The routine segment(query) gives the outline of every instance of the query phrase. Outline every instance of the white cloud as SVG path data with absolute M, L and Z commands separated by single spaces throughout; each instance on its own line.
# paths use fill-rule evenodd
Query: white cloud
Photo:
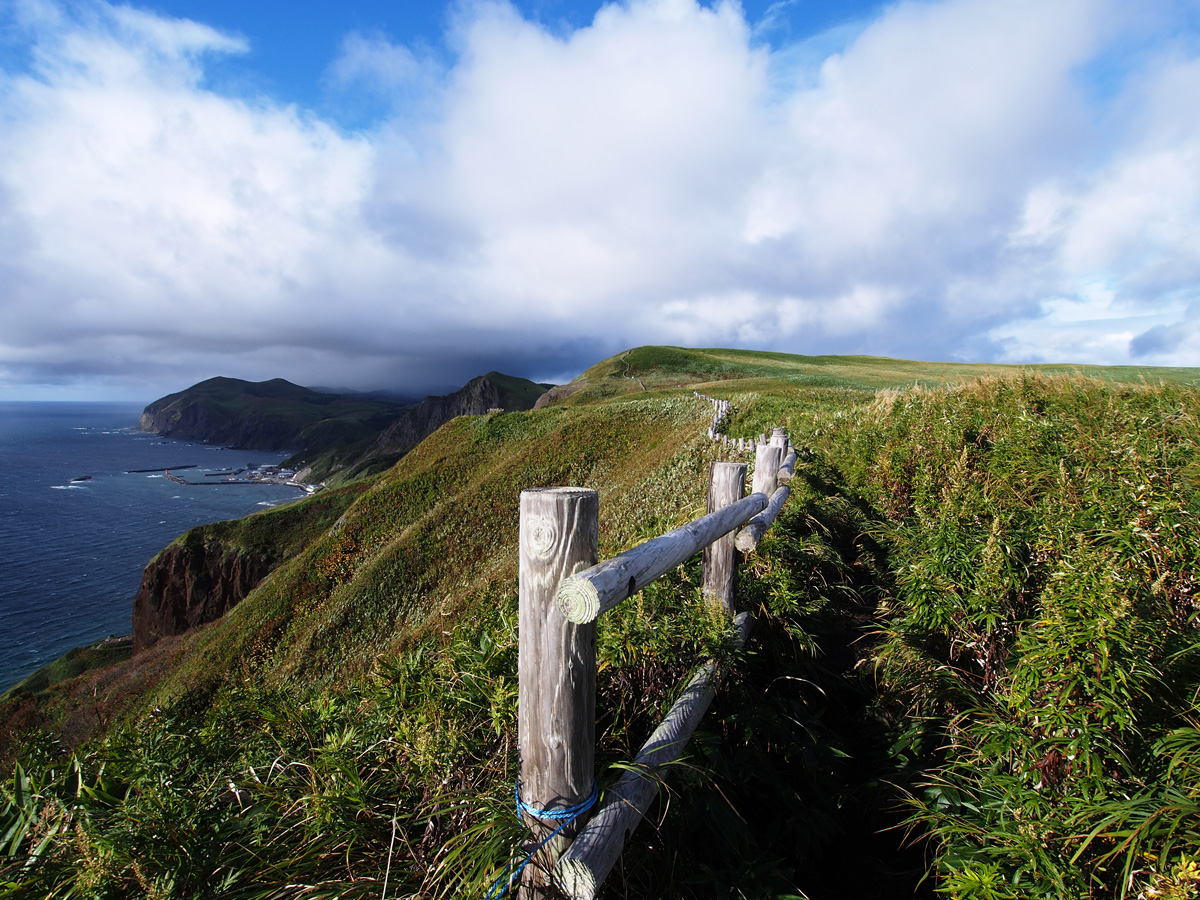
M 1065 359 L 1091 363 L 1195 361 L 1200 241 L 1200 61 L 1175 40 L 1169 3 L 1133 11 L 1110 0 L 951 0 L 899 3 L 870 20 L 775 51 L 760 44 L 735 4 L 702 7 L 692 0 L 640 0 L 602 7 L 589 27 L 554 35 L 497 1 L 459 8 L 451 64 L 377 34 L 347 34 L 326 81 L 350 103 L 368 93 L 386 99 L 387 119 L 355 132 L 268 97 L 227 97 L 208 89 L 204 74 L 213 57 L 245 51 L 246 41 L 198 24 L 102 3 L 70 8 L 28 0 L 17 23 L 31 36 L 32 69 L 0 73 L 0 382 L 97 377 L 139 385 L 220 373 L 341 385 L 402 378 L 445 386 L 483 367 L 523 367 L 530 375 L 583 369 L 600 355 L 638 343 L 741 344 L 807 352 L 857 351 L 929 358 Z M 1135 23 L 1163 50 L 1116 58 L 1112 39 Z M 1098 60 L 1124 70 L 1107 96 L 1089 90 L 1085 73 Z

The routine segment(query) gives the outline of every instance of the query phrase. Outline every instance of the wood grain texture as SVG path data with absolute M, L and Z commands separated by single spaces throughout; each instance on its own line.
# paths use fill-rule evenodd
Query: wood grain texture
M 734 540 L 734 544 L 737 549 L 748 553 L 754 551 L 765 533 L 778 515 L 790 493 L 790 486 L 782 485 L 772 494 L 770 502 L 766 509 L 752 518 L 742 530 L 738 532 Z
M 777 486 L 777 475 L 781 459 L 781 453 L 780 448 L 764 443 L 756 449 L 756 458 L 752 489 L 754 493 L 761 493 L 769 497 L 774 491 Z
M 715 695 L 718 678 L 717 665 L 710 661 L 698 670 L 665 718 L 641 749 L 631 768 L 625 771 L 616 784 L 605 793 L 599 808 L 556 864 L 554 878 L 555 885 L 573 900 L 592 900 L 619 857 L 626 843 L 649 808 L 666 777 L 665 767 L 679 758 Z M 735 620 L 738 630 L 737 647 L 744 645 L 754 620 L 749 613 L 743 612 Z
M 595 566 L 563 580 L 558 589 L 558 606 L 565 618 L 573 622 L 590 622 L 691 557 L 713 541 L 744 524 L 767 506 L 768 498 L 766 494 L 752 494 L 738 502 L 697 519 Z
M 794 448 L 788 451 L 781 464 L 777 473 L 777 481 L 780 483 L 789 483 L 794 476 L 795 467 L 797 460 L 797 454 Z
M 719 604 L 731 618 L 735 609 L 733 603 L 736 569 L 734 535 L 732 531 L 716 539 L 703 549 L 702 592 L 709 602 Z M 744 493 L 747 467 L 744 463 L 716 462 L 710 468 L 707 512 L 712 513 L 739 501 Z
M 598 551 L 598 496 L 595 491 L 576 488 L 551 488 L 522 491 L 520 500 L 519 638 L 518 737 L 521 800 L 537 809 L 552 810 L 574 806 L 590 796 L 594 779 L 596 643 L 595 625 L 569 622 L 559 612 L 555 597 L 561 581 L 573 572 L 595 564 Z M 550 841 L 522 872 L 522 897 L 541 897 L 554 863 L 573 835 L 578 823 Z M 525 820 L 537 842 L 551 832 L 558 823 L 526 815 Z

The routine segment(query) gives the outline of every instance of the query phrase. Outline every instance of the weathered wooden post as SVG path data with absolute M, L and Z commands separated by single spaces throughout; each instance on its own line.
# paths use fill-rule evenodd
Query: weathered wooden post
M 525 820 L 537 844 L 556 829 L 563 821 L 537 815 L 571 808 L 589 799 L 594 789 L 596 658 L 596 623 L 574 624 L 563 618 L 555 599 L 561 579 L 595 564 L 598 556 L 598 495 L 594 490 L 562 487 L 522 491 L 520 499 L 519 637 L 518 741 L 519 753 L 518 795 Z M 582 819 L 567 826 L 538 852 L 522 872 L 521 897 L 542 897 L 557 859 L 582 823 Z
M 785 429 L 781 427 L 773 428 L 770 442 L 771 446 L 778 447 L 786 453 L 788 439 Z
M 703 552 L 703 567 L 702 592 L 710 603 L 719 603 L 728 615 L 732 617 L 734 610 L 733 602 L 734 582 L 736 571 L 734 533 L 730 532 L 707 546 Z M 710 513 L 736 502 L 743 497 L 747 467 L 744 463 L 728 462 L 716 462 L 710 468 L 710 473 L 707 508 Z
M 769 498 L 775 489 L 777 480 L 777 475 L 781 460 L 781 448 L 762 443 L 757 448 L 755 470 L 753 481 L 753 493 L 763 493 Z

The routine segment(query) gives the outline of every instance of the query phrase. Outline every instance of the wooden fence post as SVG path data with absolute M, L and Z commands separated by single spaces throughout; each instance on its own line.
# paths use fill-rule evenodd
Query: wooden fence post
M 520 506 L 518 747 L 519 751 L 519 799 L 534 810 L 563 810 L 580 804 L 593 794 L 594 778 L 596 663 L 596 623 L 574 624 L 562 617 L 555 599 L 560 580 L 596 563 L 598 555 L 598 493 L 581 488 L 547 488 L 521 491 Z M 548 842 L 522 871 L 521 898 L 543 897 L 555 862 L 582 823 L 582 817 Z M 536 817 L 526 810 L 523 817 L 538 843 L 562 822 Z
M 752 489 L 754 493 L 762 493 L 770 498 L 776 487 L 777 475 L 781 460 L 781 448 L 762 443 L 756 449 L 756 463 Z
M 734 611 L 733 601 L 734 579 L 736 571 L 734 533 L 730 532 L 707 546 L 703 552 L 702 594 L 712 603 L 719 603 L 731 618 Z M 728 462 L 718 462 L 711 465 L 707 509 L 710 513 L 736 502 L 743 497 L 747 467 L 744 463 Z

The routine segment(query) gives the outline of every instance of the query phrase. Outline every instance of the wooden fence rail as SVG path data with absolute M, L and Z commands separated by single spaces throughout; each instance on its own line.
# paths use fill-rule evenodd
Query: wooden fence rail
M 572 898 L 593 898 L 660 788 L 663 767 L 678 759 L 715 694 L 719 669 L 713 660 L 699 668 L 674 706 L 589 820 L 585 813 L 595 801 L 596 619 L 699 552 L 704 551 L 702 594 L 733 617 L 733 576 L 736 568 L 735 549 L 753 550 L 786 501 L 797 458 L 781 428 L 739 447 L 756 453 L 753 493 L 743 498 L 747 466 L 736 461 L 712 464 L 707 514 L 606 561 L 597 563 L 599 503 L 596 491 L 570 487 L 528 490 L 521 492 L 520 539 L 518 735 L 519 758 L 518 807 L 533 836 L 536 849 L 520 876 L 520 897 L 546 897 L 552 886 Z M 696 395 L 715 404 L 711 437 L 732 408 L 725 401 Z M 753 619 L 745 612 L 735 617 L 739 646 L 746 641 Z
M 768 506 L 769 500 L 764 493 L 755 493 L 737 501 L 566 579 L 558 587 L 557 596 L 559 608 L 568 620 L 579 623 L 592 621 L 690 558 L 716 540 L 744 524 Z
M 607 792 L 604 801 L 556 863 L 554 880 L 561 890 L 570 898 L 593 898 L 619 857 L 625 843 L 648 811 L 661 786 L 662 779 L 661 768 L 679 759 L 715 696 L 717 685 L 717 664 L 711 660 L 698 670 L 666 716 L 641 749 L 633 764 Z M 737 648 L 745 644 L 753 621 L 749 612 L 743 612 L 734 619 L 738 630 Z

